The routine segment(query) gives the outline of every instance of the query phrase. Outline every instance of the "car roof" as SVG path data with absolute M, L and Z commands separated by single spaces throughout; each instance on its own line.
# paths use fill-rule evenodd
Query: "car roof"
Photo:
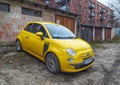
M 46 22 L 34 21 L 29 21 L 31 22 L 27 22 L 27 24 L 33 23 L 42 24 L 57 24 L 53 22 Z

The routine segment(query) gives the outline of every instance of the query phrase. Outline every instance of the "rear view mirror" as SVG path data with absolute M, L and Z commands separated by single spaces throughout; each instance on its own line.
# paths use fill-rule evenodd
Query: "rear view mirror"
M 43 35 L 43 33 L 41 32 L 37 32 L 36 35 L 40 37 L 41 37 L 42 40 L 44 40 Z
M 36 35 L 40 37 L 44 35 L 43 34 L 42 32 L 37 32 Z

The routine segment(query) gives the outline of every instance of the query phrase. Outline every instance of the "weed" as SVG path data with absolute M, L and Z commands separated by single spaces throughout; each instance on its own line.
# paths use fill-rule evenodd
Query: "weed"
M 118 36 L 114 37 L 112 40 L 106 41 L 102 42 L 104 43 L 120 43 L 120 35 L 119 37 Z
M 93 42 L 89 44 L 94 48 L 100 48 L 101 46 L 99 42 Z

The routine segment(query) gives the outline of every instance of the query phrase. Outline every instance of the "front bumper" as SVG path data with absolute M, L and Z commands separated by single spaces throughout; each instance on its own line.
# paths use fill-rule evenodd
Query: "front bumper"
M 63 58 L 60 59 L 60 63 L 61 71 L 64 72 L 78 72 L 86 69 L 90 67 L 94 64 L 94 54 L 92 50 L 86 50 L 84 51 L 79 51 L 81 52 L 77 54 L 76 57 L 72 57 L 74 61 L 73 62 L 69 62 L 67 59 L 70 57 L 65 58 L 67 57 L 60 56 Z M 86 63 L 84 61 L 89 58 L 93 58 L 92 59 L 90 62 Z M 81 55 L 88 54 L 89 53 L 93 53 L 91 55 L 87 56 L 83 56 Z M 66 54 L 65 56 L 67 56 Z
M 86 64 L 82 63 L 76 64 L 71 64 L 69 65 L 74 66 L 74 67 L 77 71 L 78 68 L 78 70 L 87 66 L 88 66 L 94 62 L 94 57 L 93 59 L 90 63 Z
M 69 67 L 62 69 L 60 70 L 63 72 L 71 72 L 71 73 L 75 72 L 79 72 L 89 68 L 94 65 L 94 62 L 91 63 L 86 65 L 69 65 Z

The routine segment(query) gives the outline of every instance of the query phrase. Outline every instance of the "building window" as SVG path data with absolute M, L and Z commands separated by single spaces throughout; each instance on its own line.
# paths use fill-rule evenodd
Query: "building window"
M 38 17 L 42 17 L 42 11 L 35 10 L 22 7 L 22 14 L 34 16 Z
M 93 6 L 96 8 L 95 2 L 94 4 L 93 2 Z
M 50 0 L 45 0 L 45 3 L 48 5 L 50 5 Z
M 92 22 L 92 19 L 90 17 L 88 20 L 89 24 L 93 23 Z
M 108 11 L 108 15 L 110 15 L 111 14 L 109 9 Z
M 87 1 L 88 0 L 84 0 L 85 4 Z
M 91 10 L 89 10 L 89 13 L 91 13 Z
M 99 7 L 100 11 L 102 8 L 103 7 Z
M 86 12 L 86 6 L 83 11 Z
M 93 24 L 95 24 L 95 19 L 93 19 Z
M 97 24 L 99 24 L 99 20 L 97 18 Z
M 10 5 L 5 3 L 1 3 L 0 1 L 0 11 L 10 12 Z
M 86 15 L 84 18 L 84 21 L 86 21 Z
M 99 12 L 97 12 L 97 17 L 99 17 Z
M 81 5 L 78 5 L 78 10 L 81 11 Z
M 89 2 L 89 6 L 91 6 L 92 2 L 90 0 Z
M 70 11 L 70 7 L 66 5 L 64 5 L 59 8 L 60 9 L 66 11 Z
M 99 5 L 97 5 L 97 9 L 99 9 Z
M 93 12 L 94 16 L 96 16 L 96 12 L 94 10 Z
M 104 12 L 107 12 L 106 8 L 105 10 L 104 8 Z

